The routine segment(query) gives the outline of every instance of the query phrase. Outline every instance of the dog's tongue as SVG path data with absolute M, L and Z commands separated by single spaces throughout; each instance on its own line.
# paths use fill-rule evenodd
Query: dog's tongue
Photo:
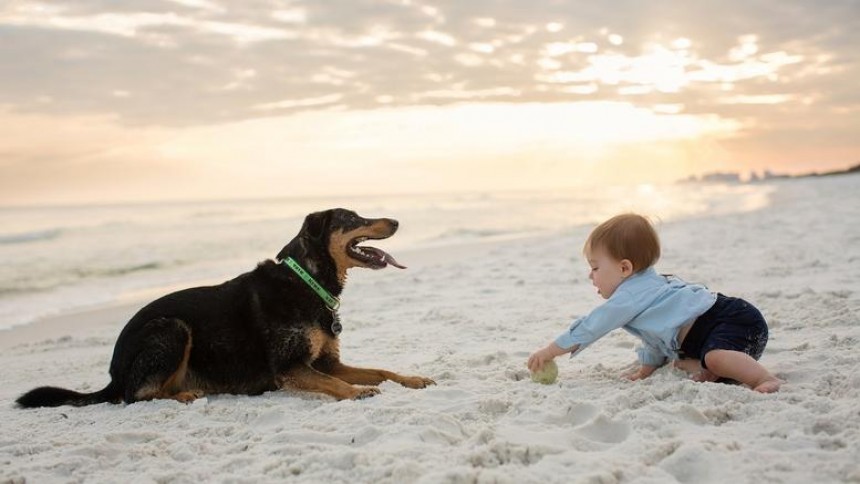
M 383 261 L 400 269 L 404 269 L 407 267 L 398 263 L 391 255 L 386 252 L 382 251 L 383 259 Z
M 372 253 L 373 257 L 386 264 L 389 264 L 396 267 L 401 269 L 405 269 L 406 267 L 400 264 L 389 254 L 383 250 L 375 247 L 362 246 L 362 250 L 366 253 Z

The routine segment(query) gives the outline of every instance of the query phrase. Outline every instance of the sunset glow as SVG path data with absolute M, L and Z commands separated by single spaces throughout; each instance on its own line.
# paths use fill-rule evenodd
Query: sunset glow
M 180 0 L 137 8 L 106 2 L 65 2 L 62 6 L 27 0 L 0 5 L 0 30 L 8 40 L 0 48 L 4 71 L 0 92 L 0 204 L 16 204 L 360 193 L 559 188 L 602 183 L 661 183 L 712 171 L 775 171 L 789 173 L 846 167 L 859 161 L 860 107 L 855 97 L 856 55 L 838 8 L 818 12 L 812 3 L 796 5 L 816 28 L 802 35 L 786 31 L 751 10 L 738 9 L 696 17 L 695 7 L 679 4 L 669 11 L 630 4 L 623 22 L 612 12 L 581 14 L 538 3 L 525 15 L 506 4 L 402 1 L 363 10 L 350 3 L 276 2 L 269 8 L 228 1 Z

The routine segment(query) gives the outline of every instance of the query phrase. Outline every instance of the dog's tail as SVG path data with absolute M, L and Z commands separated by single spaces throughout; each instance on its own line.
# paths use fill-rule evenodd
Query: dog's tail
M 51 407 L 55 407 L 64 405 L 79 406 L 83 406 L 100 403 L 109 402 L 118 403 L 121 399 L 121 392 L 118 385 L 112 381 L 108 386 L 101 390 L 91 393 L 81 393 L 66 389 L 48 386 L 36 388 L 20 396 L 15 402 L 22 408 Z

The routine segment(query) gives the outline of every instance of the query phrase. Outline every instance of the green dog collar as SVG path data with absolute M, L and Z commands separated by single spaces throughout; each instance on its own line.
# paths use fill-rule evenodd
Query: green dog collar
M 325 303 L 330 310 L 335 311 L 339 308 L 340 300 L 333 296 L 327 291 L 291 257 L 288 257 L 280 262 L 284 264 L 294 271 L 298 276 L 304 280 L 306 284 L 316 292 Z

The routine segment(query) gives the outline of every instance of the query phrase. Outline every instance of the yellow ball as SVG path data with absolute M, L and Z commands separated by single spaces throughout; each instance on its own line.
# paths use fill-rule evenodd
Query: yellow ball
M 536 372 L 531 372 L 531 377 L 532 381 L 543 384 L 551 384 L 556 381 L 558 374 L 558 369 L 557 365 L 553 360 L 549 360 L 544 364 L 542 369 Z

